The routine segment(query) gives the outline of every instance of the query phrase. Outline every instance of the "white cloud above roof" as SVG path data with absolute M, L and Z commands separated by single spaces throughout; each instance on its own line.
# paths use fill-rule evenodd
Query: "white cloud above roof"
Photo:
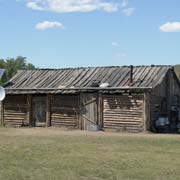
M 180 22 L 168 22 L 166 23 L 162 25 L 161 25 L 159 29 L 161 30 L 159 31 L 166 32 L 180 32 Z
M 64 26 L 61 22 L 53 21 L 54 22 L 48 21 L 45 21 L 41 22 L 37 24 L 36 24 L 35 28 L 39 30 L 45 30 L 46 29 L 59 27 L 60 28 L 64 28 Z
M 31 0 L 26 4 L 28 8 L 30 8 L 34 10 L 42 10 L 55 12 L 59 13 L 76 12 L 88 12 L 98 10 L 102 10 L 108 12 L 114 12 L 118 11 L 119 7 L 119 5 L 118 3 L 114 3 L 110 1 L 106 0 Z

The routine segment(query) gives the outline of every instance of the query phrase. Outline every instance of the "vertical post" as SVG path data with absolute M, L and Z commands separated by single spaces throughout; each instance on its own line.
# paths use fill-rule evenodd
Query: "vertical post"
M 50 108 L 50 94 L 47 94 L 47 99 L 46 103 L 47 107 L 46 112 L 46 127 L 49 127 L 51 125 L 50 118 L 50 113 L 51 115 Z
M 83 98 L 82 93 L 81 91 L 79 97 L 80 107 L 80 111 L 79 122 L 79 126 L 81 130 L 84 130 L 85 128 L 84 124 L 83 111 L 84 107 L 83 106 Z
M 144 119 L 143 117 L 144 123 L 144 132 L 151 130 L 150 129 L 150 96 L 149 92 L 144 92 L 144 104 L 143 113 Z
M 27 121 L 29 126 L 33 125 L 32 124 L 32 96 L 33 95 L 29 94 L 27 96 L 27 105 L 28 103 L 27 112 Z
M 4 104 L 2 100 L 0 103 L 1 108 L 0 106 L 1 112 L 1 125 L 3 128 L 4 124 Z
M 101 130 L 103 127 L 103 110 L 102 97 L 102 93 L 100 92 L 98 92 L 98 124 Z
M 78 110 L 79 108 L 78 112 L 79 110 L 78 115 L 78 129 L 80 129 L 81 131 L 82 128 L 81 115 L 82 117 L 81 113 L 82 115 L 81 110 L 81 96 L 80 98 L 81 94 L 82 93 L 79 93 L 78 98 L 78 106 L 79 106 Z

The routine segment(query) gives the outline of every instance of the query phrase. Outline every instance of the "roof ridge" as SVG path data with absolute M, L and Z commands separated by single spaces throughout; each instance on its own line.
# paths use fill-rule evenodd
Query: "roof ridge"
M 48 70 L 53 70 L 51 71 L 55 70 L 53 71 L 58 70 L 65 70 L 80 69 L 95 68 L 119 68 L 126 67 L 130 67 L 130 65 L 125 65 L 121 66 L 98 66 L 92 67 L 94 66 L 90 67 L 86 66 L 88 67 L 75 67 L 59 68 L 38 68 L 30 70 L 26 69 L 17 70 L 20 71 L 26 71 L 41 70 L 45 70 L 43 71 Z M 133 67 L 169 67 L 169 68 L 174 66 L 170 65 L 155 65 L 151 64 L 153 65 L 133 65 Z

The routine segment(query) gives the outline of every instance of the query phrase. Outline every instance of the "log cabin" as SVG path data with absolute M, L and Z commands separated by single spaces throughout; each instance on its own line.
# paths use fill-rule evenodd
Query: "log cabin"
M 176 132 L 179 121 L 180 99 L 180 84 L 172 66 L 114 66 L 110 67 L 100 67 L 49 69 L 23 70 L 19 70 L 4 86 L 6 93 L 6 97 L 1 106 L 1 125 L 6 126 L 26 126 L 35 127 L 40 126 L 51 127 L 61 127 L 85 130 L 91 130 L 96 129 L 108 131 L 144 132 L 148 131 L 157 132 Z M 160 129 L 157 122 L 164 119 L 169 120 Z

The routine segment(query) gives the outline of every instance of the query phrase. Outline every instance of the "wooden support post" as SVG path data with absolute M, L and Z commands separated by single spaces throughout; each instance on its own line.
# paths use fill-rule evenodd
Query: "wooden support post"
M 79 115 L 80 113 L 79 120 L 79 126 L 80 130 L 84 130 L 84 123 L 83 112 L 83 108 L 85 108 L 81 106 L 83 106 L 82 97 L 82 92 L 80 92 L 79 97 L 79 112 L 80 110 Z
M 32 126 L 32 96 L 33 95 L 29 94 L 27 96 L 27 105 L 28 103 L 27 110 L 27 121 L 29 126 Z
M 144 132 L 150 131 L 150 96 L 149 92 L 145 92 L 144 95 L 144 106 L 143 113 L 144 119 L 143 117 L 144 121 Z
M 78 108 L 79 106 L 78 111 L 78 129 L 82 130 L 81 129 L 82 127 L 80 126 L 82 125 L 81 122 L 81 98 L 79 93 L 78 98 Z
M 46 105 L 47 103 L 46 117 L 46 127 L 52 126 L 51 125 L 51 116 L 50 118 L 51 114 L 50 102 L 50 98 L 51 98 L 50 94 L 47 94 L 47 98 Z
M 98 95 L 98 124 L 101 130 L 103 127 L 103 106 L 102 97 L 102 93 L 99 92 Z
M 1 108 L 0 106 L 1 112 L 1 125 L 3 128 L 4 124 L 4 104 L 2 100 L 0 103 Z

